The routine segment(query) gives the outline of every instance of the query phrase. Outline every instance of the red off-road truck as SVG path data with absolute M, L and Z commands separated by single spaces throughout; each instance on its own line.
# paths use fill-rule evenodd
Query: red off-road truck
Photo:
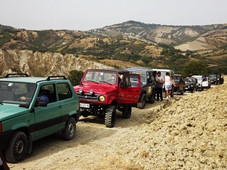
M 80 103 L 80 107 L 81 115 L 85 117 L 90 115 L 94 115 L 99 117 L 104 118 L 106 127 L 114 127 L 115 123 L 116 115 L 116 110 L 122 111 L 122 118 L 130 118 L 131 116 L 132 107 L 137 105 L 140 96 L 141 90 L 141 82 L 139 74 L 130 74 L 128 70 L 110 69 L 87 69 L 84 74 L 79 85 L 73 87 L 78 96 Z M 131 80 L 136 81 L 138 86 L 131 86 Z

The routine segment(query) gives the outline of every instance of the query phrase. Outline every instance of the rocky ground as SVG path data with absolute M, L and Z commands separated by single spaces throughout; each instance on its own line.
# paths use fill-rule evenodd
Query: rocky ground
M 14 164 L 8 164 L 12 170 L 98 170 L 102 169 L 109 170 L 144 170 L 157 169 L 161 170 L 168 169 L 197 169 L 199 170 L 204 169 L 208 170 L 217 169 L 227 169 L 227 84 L 213 86 L 209 89 L 201 92 L 190 93 L 188 92 L 183 95 L 175 95 L 174 98 L 162 101 L 158 101 L 153 104 L 148 104 L 145 109 L 141 109 L 133 108 L 132 117 L 126 120 L 121 118 L 120 111 L 117 116 L 116 124 L 114 128 L 106 128 L 102 120 L 97 118 L 90 117 L 86 118 L 81 117 L 77 125 L 77 133 L 74 139 L 70 141 L 62 141 L 59 137 L 54 135 L 36 142 L 34 142 L 33 154 L 20 163 Z

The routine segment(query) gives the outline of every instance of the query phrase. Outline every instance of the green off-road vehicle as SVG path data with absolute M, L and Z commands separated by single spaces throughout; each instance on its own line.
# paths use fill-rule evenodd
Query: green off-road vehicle
M 8 162 L 15 163 L 24 160 L 27 154 L 31 154 L 32 150 L 32 142 L 52 134 L 59 132 L 64 140 L 69 140 L 74 138 L 76 130 L 76 123 L 80 115 L 78 98 L 69 80 L 68 80 L 63 76 L 35 77 L 29 77 L 25 74 L 13 75 L 8 75 L 4 78 L 0 78 L 0 148 L 3 152 Z

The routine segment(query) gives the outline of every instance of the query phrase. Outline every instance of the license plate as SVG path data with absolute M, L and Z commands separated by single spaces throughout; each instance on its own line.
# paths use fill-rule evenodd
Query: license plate
M 80 107 L 83 108 L 90 108 L 90 104 L 84 103 L 80 103 Z

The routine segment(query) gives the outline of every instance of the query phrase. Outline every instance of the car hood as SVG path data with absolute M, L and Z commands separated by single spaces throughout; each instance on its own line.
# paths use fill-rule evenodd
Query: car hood
M 193 85 L 193 83 L 191 82 L 185 82 L 185 85 Z
M 4 104 L 0 105 L 0 121 L 2 121 L 8 119 L 12 117 L 14 117 L 28 111 L 28 109 L 23 107 L 19 107 L 19 105 L 7 104 L 2 103 Z
M 88 92 L 92 91 L 97 94 L 105 94 L 110 93 L 116 90 L 117 89 L 116 85 L 102 84 L 98 84 L 94 86 L 95 85 L 89 85 L 86 84 L 82 85 L 74 86 L 74 89 L 76 93 L 78 93 L 80 89 L 85 93 L 90 93 Z

